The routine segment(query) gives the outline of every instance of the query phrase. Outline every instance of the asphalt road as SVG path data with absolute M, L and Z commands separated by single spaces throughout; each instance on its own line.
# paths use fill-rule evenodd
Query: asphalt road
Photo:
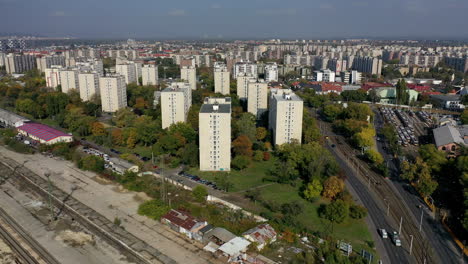
M 399 171 L 395 160 L 393 160 L 390 154 L 383 150 L 386 143 L 383 141 L 378 141 L 377 146 L 379 151 L 387 162 L 390 172 L 390 176 L 391 182 L 396 192 L 419 223 L 422 215 L 422 222 L 421 231 L 425 234 L 428 239 L 430 244 L 443 263 L 465 263 L 466 257 L 462 258 L 461 251 L 455 244 L 451 237 L 445 230 L 441 224 L 438 216 L 432 213 L 418 194 L 416 194 L 413 187 L 406 182 L 401 180 L 399 176 Z M 375 114 L 375 125 L 377 132 L 383 127 L 383 119 L 379 112 Z M 419 208 L 421 204 L 423 207 Z

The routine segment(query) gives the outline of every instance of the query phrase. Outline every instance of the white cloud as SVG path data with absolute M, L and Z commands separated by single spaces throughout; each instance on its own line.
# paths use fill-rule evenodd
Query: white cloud
M 55 12 L 51 14 L 51 16 L 56 17 L 64 17 L 68 15 L 63 11 L 55 11 Z
M 186 11 L 181 9 L 175 9 L 177 10 L 172 10 L 168 12 L 168 15 L 171 16 L 184 16 L 186 15 Z
M 212 4 L 211 7 L 211 9 L 219 9 L 223 7 L 219 4 Z
M 295 15 L 297 12 L 297 10 L 293 8 L 287 8 L 283 9 L 266 9 L 258 10 L 256 14 L 268 16 L 287 15 Z

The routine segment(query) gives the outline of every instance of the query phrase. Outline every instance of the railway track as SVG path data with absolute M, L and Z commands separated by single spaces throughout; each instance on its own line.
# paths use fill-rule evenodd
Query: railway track
M 163 263 L 172 264 L 176 263 L 173 259 L 164 254 L 157 249 L 150 246 L 140 239 L 125 230 L 121 228 L 116 228 L 112 222 L 92 209 L 75 199 L 68 194 L 52 185 L 50 192 L 50 200 L 53 205 L 60 214 L 67 214 L 82 225 L 87 230 L 104 240 L 129 258 L 129 260 L 138 263 Z M 47 180 L 34 173 L 28 169 L 20 166 L 11 180 L 14 184 L 22 186 L 32 191 L 45 199 L 49 199 L 49 186 Z M 6 157 L 2 157 L 0 161 L 0 173 L 11 173 L 18 164 L 18 163 Z
M 35 264 L 40 264 L 44 263 L 49 264 L 60 264 L 51 254 L 34 239 L 20 226 L 2 209 L 0 207 L 0 235 L 5 241 L 12 249 L 17 255 L 20 260 L 20 263 Z M 16 234 L 17 236 L 13 235 Z
M 374 172 L 368 165 L 356 158 L 356 154 L 355 149 L 351 148 L 344 140 L 343 136 L 334 135 L 327 133 L 331 137 L 329 138 L 337 147 L 337 153 L 353 167 L 362 180 L 376 196 L 380 198 L 381 203 L 384 204 L 384 211 L 386 211 L 386 201 L 389 205 L 389 215 L 394 221 L 398 225 L 403 218 L 403 222 L 401 231 L 401 235 L 406 243 L 405 245 L 408 252 L 412 235 L 413 237 L 413 242 L 412 255 L 417 263 L 441 263 L 436 255 L 432 253 L 432 248 L 425 238 L 417 225 L 418 221 L 404 204 L 387 181 L 380 175 Z M 327 132 L 332 131 L 328 124 L 322 122 L 322 128 L 326 128 Z M 398 226 L 395 226 L 395 230 L 398 230 Z

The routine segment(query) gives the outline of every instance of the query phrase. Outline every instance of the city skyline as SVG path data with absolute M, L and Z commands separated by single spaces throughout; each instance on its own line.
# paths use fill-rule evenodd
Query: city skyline
M 464 15 L 468 9 L 468 1 L 454 0 L 443 2 L 432 0 L 419 0 L 411 1 L 395 0 L 390 2 L 378 1 L 314 1 L 294 0 L 285 6 L 283 2 L 276 0 L 262 0 L 229 2 L 225 1 L 179 1 L 169 4 L 146 0 L 141 0 L 136 3 L 121 1 L 106 1 L 92 2 L 87 0 L 74 3 L 66 3 L 55 0 L 47 0 L 46 3 L 27 0 L 0 0 L 0 8 L 5 11 L 0 20 L 0 32 L 10 32 L 13 27 L 16 33 L 39 35 L 54 37 L 60 36 L 82 38 L 124 38 L 219 39 L 248 38 L 262 39 L 267 38 L 344 38 L 359 37 L 398 38 L 421 38 L 444 39 L 449 38 L 464 39 L 468 38 L 468 29 L 463 27 Z M 26 6 L 35 12 L 25 12 Z

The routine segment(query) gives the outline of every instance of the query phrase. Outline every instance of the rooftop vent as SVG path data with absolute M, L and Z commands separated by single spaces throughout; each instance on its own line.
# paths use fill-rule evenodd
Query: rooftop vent
M 217 104 L 213 105 L 213 109 L 214 111 L 218 111 L 219 110 L 219 106 L 220 105 Z

